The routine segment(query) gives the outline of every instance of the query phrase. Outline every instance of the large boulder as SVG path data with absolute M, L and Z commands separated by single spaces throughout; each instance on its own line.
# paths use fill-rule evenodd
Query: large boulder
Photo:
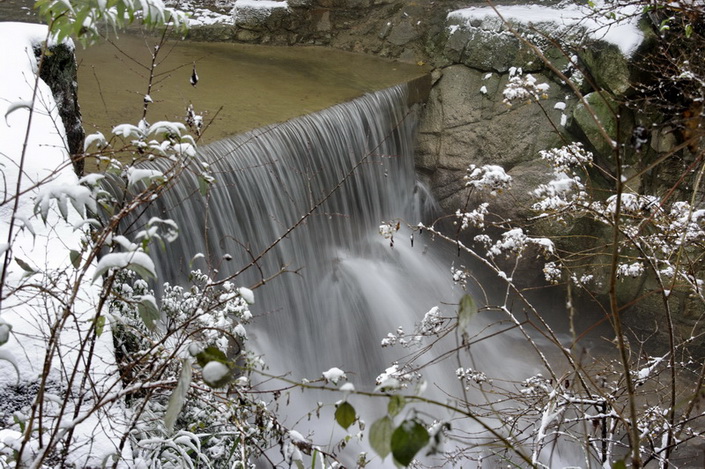
M 450 17 L 448 23 L 448 39 L 445 46 L 444 54 L 449 63 L 461 63 L 478 70 L 504 73 L 513 67 L 521 68 L 526 71 L 537 71 L 543 69 L 543 63 L 526 44 L 524 44 L 507 29 L 506 25 L 497 18 L 488 18 L 467 22 L 461 19 Z
M 561 127 L 564 93 L 555 84 L 549 88 L 548 96 L 539 102 L 521 102 L 510 104 L 504 102 L 503 91 L 509 78 L 507 74 L 502 75 L 474 70 L 462 65 L 453 65 L 442 70 L 432 90 L 420 123 L 417 156 L 417 167 L 425 174 L 445 210 L 451 212 L 458 208 L 457 201 L 463 198 L 462 193 L 464 174 L 468 165 L 498 164 L 509 170 L 535 160 L 539 150 L 552 147 L 560 144 L 560 136 L 547 120 L 539 105 L 554 119 L 557 128 Z M 536 74 L 538 82 L 548 82 L 547 77 Z

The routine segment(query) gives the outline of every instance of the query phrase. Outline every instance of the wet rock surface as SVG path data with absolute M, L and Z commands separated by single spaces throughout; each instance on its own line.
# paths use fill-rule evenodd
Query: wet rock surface
M 74 48 L 66 44 L 58 44 L 50 48 L 50 54 L 45 55 L 40 74 L 40 76 L 50 88 L 58 106 L 59 113 L 65 129 L 69 153 L 72 157 L 74 168 L 79 175 L 83 175 L 84 167 L 84 162 L 82 158 L 73 156 L 82 154 L 85 134 L 82 124 L 81 112 L 78 100 L 78 91 L 76 59 L 74 53 Z M 42 53 L 37 48 L 34 53 L 38 56 Z

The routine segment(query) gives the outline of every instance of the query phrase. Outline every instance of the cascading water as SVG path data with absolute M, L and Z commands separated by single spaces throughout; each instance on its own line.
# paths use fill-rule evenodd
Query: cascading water
M 420 254 L 425 248 L 418 242 L 412 254 L 409 239 L 397 240 L 394 247 L 377 232 L 381 221 L 395 218 L 414 221 L 430 217 L 431 200 L 415 181 L 412 146 L 417 116 L 407 107 L 405 86 L 367 95 L 357 100 L 275 126 L 201 147 L 201 157 L 208 161 L 217 181 L 207 198 L 198 193 L 196 180 L 187 176 L 174 189 L 158 200 L 159 215 L 174 219 L 181 229 L 179 238 L 164 251 L 155 254 L 160 278 L 173 283 L 188 276 L 189 260 L 197 253 L 205 253 L 208 265 L 218 268 L 220 278 L 236 273 L 286 233 L 286 237 L 235 281 L 241 285 L 252 285 L 282 270 L 289 270 L 257 290 L 256 318 L 250 341 L 263 351 L 270 367 L 279 372 L 293 371 L 295 377 L 314 377 L 334 366 L 352 371 L 368 382 L 389 366 L 379 344 L 384 335 L 402 325 L 409 326 L 439 300 L 456 301 L 459 291 L 451 292 L 447 274 L 449 264 L 436 256 Z M 292 232 L 286 232 L 316 205 L 316 209 Z
M 414 223 L 433 216 L 433 200 L 415 180 L 413 150 L 416 115 L 408 106 L 406 86 L 398 86 L 304 117 L 201 147 L 201 158 L 208 162 L 217 181 L 206 198 L 199 194 L 197 178 L 187 173 L 175 188 L 157 199 L 147 215 L 173 219 L 180 227 L 180 237 L 163 251 L 153 250 L 160 280 L 175 283 L 185 280 L 191 268 L 218 269 L 218 279 L 238 273 L 235 283 L 248 287 L 269 278 L 256 292 L 255 319 L 248 329 L 248 346 L 262 353 L 272 374 L 286 374 L 292 379 L 317 378 L 332 366 L 344 369 L 358 388 L 372 389 L 376 377 L 396 358 L 380 346 L 381 339 L 401 326 L 409 332 L 433 305 L 457 303 L 463 291 L 451 283 L 449 269 L 458 252 L 444 253 L 441 247 L 418 238 L 413 245 L 403 229 L 396 233 L 394 245 L 379 234 L 380 222 L 398 218 Z M 502 356 L 502 367 L 508 370 L 522 369 L 525 376 L 534 368 L 521 352 L 512 353 L 510 348 L 521 342 L 504 335 L 473 347 L 472 365 L 478 369 L 496 368 L 496 356 Z M 448 367 L 423 370 L 429 387 L 463 395 L 454 373 L 455 362 Z M 291 423 L 315 408 L 316 395 L 290 419 Z M 205 255 L 191 266 L 191 260 L 197 252 Z

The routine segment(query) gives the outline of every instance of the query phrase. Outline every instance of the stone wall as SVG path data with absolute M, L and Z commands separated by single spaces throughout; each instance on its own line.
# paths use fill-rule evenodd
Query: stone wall
M 233 0 L 216 1 L 204 0 L 203 5 L 219 13 L 233 16 L 234 24 L 211 25 L 192 28 L 188 37 L 197 40 L 233 40 L 247 43 L 281 45 L 320 45 L 414 62 L 430 62 L 434 54 L 426 48 L 428 44 L 444 42 L 444 27 L 446 13 L 462 4 L 456 0 L 416 1 L 384 0 L 291 0 L 287 2 L 288 8 L 274 8 L 258 10 L 238 7 Z M 477 4 L 482 4 L 482 0 L 474 0 Z

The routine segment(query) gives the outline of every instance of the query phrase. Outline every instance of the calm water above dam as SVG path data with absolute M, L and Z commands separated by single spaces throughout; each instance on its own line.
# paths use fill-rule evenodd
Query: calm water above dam
M 335 50 L 312 47 L 273 47 L 223 43 L 201 43 L 185 41 L 170 41 L 159 50 L 156 72 L 147 119 L 150 123 L 162 120 L 183 121 L 190 103 L 197 113 L 201 113 L 208 128 L 201 142 L 214 141 L 249 130 L 320 110 L 365 94 L 422 76 L 427 70 L 417 65 L 394 62 Z M 116 44 L 104 43 L 84 49 L 77 45 L 77 57 L 79 64 L 79 97 L 87 134 L 99 130 L 108 135 L 112 126 L 121 123 L 137 123 L 142 117 L 143 98 L 147 91 L 151 54 L 159 38 L 122 34 Z M 189 83 L 194 62 L 200 79 L 195 87 Z

